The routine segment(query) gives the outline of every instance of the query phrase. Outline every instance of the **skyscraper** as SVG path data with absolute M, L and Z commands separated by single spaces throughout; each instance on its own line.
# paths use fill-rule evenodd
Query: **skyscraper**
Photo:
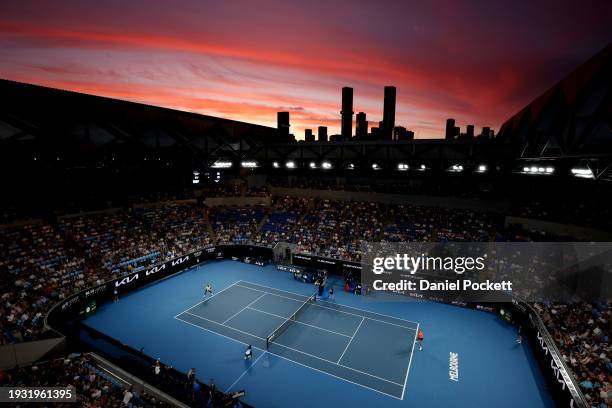
M 353 105 L 353 89 L 349 87 L 342 87 L 342 100 L 341 121 L 341 134 L 343 140 L 350 140 L 352 136 L 352 127 Z
M 474 125 L 467 125 L 466 130 L 466 138 L 472 139 L 473 137 L 474 139 Z
M 450 140 L 450 139 L 454 139 L 455 135 L 455 120 L 451 118 L 447 119 L 446 124 L 445 139 Z
M 305 129 L 305 141 L 308 142 L 313 142 L 315 141 L 314 136 L 312 130 L 313 129 Z
M 393 86 L 384 86 L 384 104 L 382 132 L 385 139 L 391 139 L 394 127 L 395 127 L 395 120 L 396 98 L 396 88 Z
M 277 115 L 277 128 L 281 134 L 282 135 L 287 136 L 289 135 L 290 121 L 289 116 L 289 112 L 284 111 L 286 112 L 278 112 Z
M 363 112 L 359 112 L 356 116 L 356 136 L 358 140 L 362 140 L 366 138 L 367 137 L 368 129 L 368 122 L 366 119 L 366 114 Z
M 326 142 L 328 141 L 328 137 L 327 128 L 326 126 L 319 126 L 318 129 L 318 141 L 321 142 Z
M 490 138 L 491 134 L 490 136 L 491 131 L 490 127 L 483 127 L 481 137 L 485 138 L 486 139 Z

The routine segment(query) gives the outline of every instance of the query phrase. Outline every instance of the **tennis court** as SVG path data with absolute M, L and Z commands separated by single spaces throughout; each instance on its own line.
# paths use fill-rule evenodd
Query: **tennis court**
M 240 280 L 212 296 L 192 306 L 175 316 L 178 320 L 244 344 L 250 344 L 255 348 L 320 372 L 397 399 L 403 399 L 411 362 L 418 323 L 347 306 L 286 291 Z

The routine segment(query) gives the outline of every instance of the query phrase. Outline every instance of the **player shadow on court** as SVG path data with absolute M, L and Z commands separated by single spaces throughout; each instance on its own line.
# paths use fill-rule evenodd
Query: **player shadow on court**
M 399 358 L 403 358 L 407 356 L 406 355 L 411 353 L 414 348 L 415 353 L 417 350 L 418 352 L 418 345 L 416 342 L 413 346 L 413 348 L 408 347 L 405 349 L 397 350 L 399 351 L 395 353 L 395 356 Z

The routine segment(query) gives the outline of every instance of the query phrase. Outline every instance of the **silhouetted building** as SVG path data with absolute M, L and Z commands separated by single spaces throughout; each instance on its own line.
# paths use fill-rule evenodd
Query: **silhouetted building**
M 342 100 L 341 121 L 341 133 L 343 140 L 350 140 L 352 136 L 352 128 L 353 106 L 353 89 L 349 87 L 342 87 Z
M 356 116 L 356 136 L 358 140 L 362 140 L 367 138 L 368 128 L 368 122 L 366 119 L 366 114 L 363 112 L 359 112 Z
M 399 141 L 414 140 L 414 132 L 406 129 L 407 128 L 400 126 L 398 126 L 394 128 L 393 135 L 393 140 L 395 141 Z
M 455 120 L 451 118 L 448 118 L 446 122 L 445 139 L 453 139 L 455 135 Z
M 482 130 L 481 137 L 485 138 L 486 139 L 490 138 L 490 134 L 491 132 L 490 127 L 483 127 Z
M 400 126 L 398 126 L 394 128 L 394 133 L 393 140 L 398 141 L 414 140 L 414 132 L 406 129 L 407 128 Z
M 393 130 L 393 138 L 391 138 L 395 141 L 402 140 L 406 140 L 406 133 L 407 131 L 405 127 L 400 126 L 396 126 Z
M 330 141 L 333 142 L 339 141 L 343 140 L 343 136 L 339 134 L 335 134 L 330 136 Z
M 373 140 L 375 140 L 379 138 L 379 128 L 377 127 L 372 127 L 370 130 L 370 138 Z
M 466 138 L 471 139 L 475 138 L 474 137 L 474 125 L 467 125 L 466 130 Z
M 384 127 L 384 123 L 383 121 L 379 121 L 378 124 L 378 131 L 377 135 L 379 140 L 391 140 L 392 136 L 392 132 L 387 136 L 386 130 Z
M 290 121 L 289 116 L 289 112 L 278 112 L 277 115 L 277 127 L 281 135 L 287 136 L 289 135 Z
M 305 141 L 308 142 L 314 142 L 315 140 L 314 135 L 312 131 L 312 129 L 305 129 Z
M 460 129 L 457 125 L 456 127 L 455 119 L 449 118 L 451 119 L 447 119 L 446 126 L 445 138 L 450 140 L 458 138 L 460 133 Z
M 384 86 L 384 103 L 383 118 L 382 123 L 381 130 L 385 139 L 391 139 L 391 138 L 395 124 L 396 94 L 396 88 L 393 86 Z
M 318 129 L 318 141 L 321 142 L 327 142 L 328 140 L 328 138 L 327 127 L 323 126 L 319 126 Z

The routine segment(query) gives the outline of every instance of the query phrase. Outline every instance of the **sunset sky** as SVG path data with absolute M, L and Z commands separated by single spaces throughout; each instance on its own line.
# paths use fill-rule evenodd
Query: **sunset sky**
M 19 0 L 0 3 L 0 74 L 3 78 L 130 100 L 276 127 L 276 111 L 290 110 L 292 131 L 301 140 L 305 129 L 328 125 L 330 134 L 339 133 L 341 86 L 354 87 L 354 112 L 365 111 L 371 124 L 382 119 L 383 86 L 394 85 L 398 88 L 396 123 L 413 130 L 418 138 L 442 137 L 446 117 L 454 117 L 463 131 L 467 123 L 498 129 L 502 122 L 609 43 L 612 39 L 612 1 L 421 1 L 291 1 L 287 0 L 215 1 L 31 1 Z

